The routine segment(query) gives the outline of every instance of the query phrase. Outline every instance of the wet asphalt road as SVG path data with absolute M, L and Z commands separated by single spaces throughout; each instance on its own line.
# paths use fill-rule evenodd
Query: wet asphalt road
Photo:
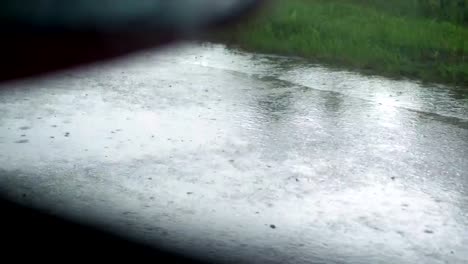
M 127 59 L 39 79 L 3 85 L 0 94 L 0 189 L 14 199 L 62 215 L 81 219 L 150 243 L 223 262 L 272 263 L 468 263 L 468 98 L 454 89 L 359 75 L 338 70 L 331 70 L 296 59 L 251 54 L 207 44 L 182 46 L 161 52 L 146 52 Z

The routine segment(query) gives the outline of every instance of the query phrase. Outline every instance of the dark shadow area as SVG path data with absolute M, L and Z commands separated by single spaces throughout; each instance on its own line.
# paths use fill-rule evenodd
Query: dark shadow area
M 204 263 L 190 258 L 162 251 L 145 245 L 132 242 L 120 237 L 86 226 L 64 220 L 41 212 L 36 210 L 18 205 L 0 196 L 1 218 L 0 222 L 1 244 L 2 259 L 9 259 L 18 262 L 29 260 L 33 258 L 35 262 L 61 262 L 69 260 L 82 261 L 103 261 L 110 262 L 123 260 L 140 261 L 146 260 L 152 263 Z

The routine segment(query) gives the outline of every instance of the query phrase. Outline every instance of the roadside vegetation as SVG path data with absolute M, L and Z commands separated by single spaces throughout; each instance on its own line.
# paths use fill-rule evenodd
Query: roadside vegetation
M 270 11 L 256 19 L 238 27 L 231 32 L 223 33 L 221 37 L 224 41 L 253 51 L 301 56 L 320 63 L 331 64 L 372 73 L 396 77 L 407 77 L 421 80 L 448 83 L 468 88 L 468 1 L 463 0 L 290 0 L 277 0 Z

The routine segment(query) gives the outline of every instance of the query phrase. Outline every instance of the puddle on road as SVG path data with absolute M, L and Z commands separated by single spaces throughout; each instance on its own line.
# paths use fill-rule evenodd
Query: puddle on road
M 92 216 L 138 237 L 142 230 L 171 230 L 165 238 L 170 245 L 201 250 L 214 249 L 221 255 L 235 255 L 238 244 L 249 245 L 244 251 L 260 260 L 274 260 L 276 255 L 299 262 L 328 254 L 333 262 L 345 257 L 357 263 L 371 259 L 375 262 L 408 263 L 421 262 L 428 263 L 468 261 L 468 216 L 467 212 L 468 130 L 462 123 L 468 120 L 466 99 L 447 88 L 359 75 L 306 64 L 303 60 L 246 53 L 227 49 L 220 45 L 182 46 L 166 53 L 149 52 L 128 59 L 43 79 L 13 84 L 0 90 L 0 184 L 10 192 L 28 193 L 28 200 L 36 196 L 59 212 Z M 18 141 L 19 134 L 17 128 L 28 137 Z M 276 248 L 275 254 L 259 249 Z

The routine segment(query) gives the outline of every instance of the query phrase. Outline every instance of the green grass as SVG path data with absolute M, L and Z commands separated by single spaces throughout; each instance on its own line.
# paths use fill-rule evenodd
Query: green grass
M 226 41 L 254 51 L 302 56 L 323 63 L 343 66 L 389 76 L 401 76 L 419 79 L 425 81 L 434 81 L 460 85 L 468 88 L 468 28 L 461 19 L 459 24 L 451 20 L 453 16 L 445 16 L 424 12 L 422 8 L 410 7 L 409 3 L 423 0 L 316 0 L 279 0 L 274 9 L 260 18 L 250 22 L 223 36 Z
M 446 21 L 459 24 L 468 24 L 468 0 L 343 0 L 342 2 L 352 3 L 374 8 L 387 13 L 400 16 L 421 17 L 440 20 L 441 21 Z

